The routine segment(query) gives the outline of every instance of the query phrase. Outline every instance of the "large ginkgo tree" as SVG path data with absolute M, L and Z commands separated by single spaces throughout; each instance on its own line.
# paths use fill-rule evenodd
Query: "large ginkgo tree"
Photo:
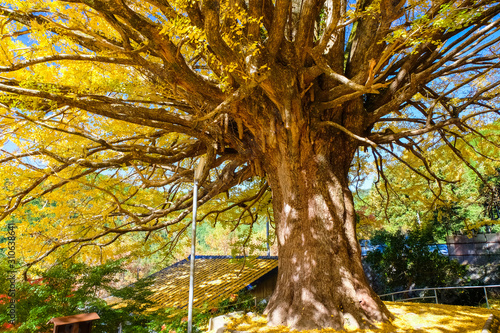
M 341 328 L 347 323 L 365 328 L 392 316 L 370 287 L 363 271 L 357 238 L 351 179 L 370 162 L 383 179 L 384 163 L 411 154 L 408 176 L 425 178 L 432 196 L 437 197 L 453 166 L 437 163 L 436 145 L 444 146 L 474 171 L 474 155 L 498 154 L 498 142 L 483 131 L 498 128 L 500 1 L 487 0 L 182 0 L 3 0 L 0 7 L 0 128 L 3 147 L 0 158 L 3 189 L 0 194 L 1 218 L 18 221 L 19 255 L 29 266 L 58 253 L 71 256 L 88 251 L 104 253 L 107 245 L 119 247 L 131 233 L 170 249 L 191 222 L 193 172 L 202 156 L 206 161 L 200 177 L 199 202 L 203 220 L 251 224 L 268 212 L 275 222 L 279 256 L 278 283 L 266 310 L 271 324 L 283 324 L 299 329 L 330 327 Z M 463 154 L 458 143 L 475 137 L 474 153 Z

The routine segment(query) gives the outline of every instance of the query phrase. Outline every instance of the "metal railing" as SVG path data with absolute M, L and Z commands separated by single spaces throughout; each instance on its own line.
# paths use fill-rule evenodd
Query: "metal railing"
M 419 288 L 401 291 L 379 295 L 379 297 L 385 297 L 390 296 L 393 302 L 400 301 L 404 302 L 407 301 L 411 301 L 419 299 L 434 299 L 436 304 L 439 304 L 438 296 L 437 294 L 437 290 L 465 289 L 478 289 L 482 288 L 484 292 L 486 303 L 487 308 L 490 308 L 488 296 L 487 292 L 487 288 L 500 288 L 500 285 L 485 285 L 483 286 L 470 286 L 448 287 L 439 287 L 423 288 Z M 409 293 L 418 291 L 423 292 L 424 296 L 414 297 L 408 297 L 401 299 L 395 299 L 394 295 Z M 435 295 L 429 296 L 425 296 L 425 291 L 433 291 Z

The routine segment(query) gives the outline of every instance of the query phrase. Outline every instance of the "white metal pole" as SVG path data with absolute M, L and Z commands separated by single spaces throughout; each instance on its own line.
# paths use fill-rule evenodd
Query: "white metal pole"
M 270 256 L 270 252 L 269 235 L 269 217 L 267 217 L 266 222 L 266 231 L 267 247 L 267 256 Z
M 191 252 L 190 261 L 190 278 L 189 293 L 188 316 L 188 328 L 187 332 L 190 333 L 192 332 L 192 315 L 193 309 L 194 287 L 195 261 L 195 257 L 196 233 L 196 225 L 197 203 L 197 182 L 196 177 L 194 181 L 193 196 L 193 209 L 192 232 Z
M 202 157 L 194 173 L 193 201 L 192 233 L 191 251 L 190 262 L 190 279 L 189 292 L 188 315 L 188 328 L 187 332 L 192 333 L 192 319 L 193 309 L 194 287 L 195 264 L 196 230 L 197 211 L 198 197 L 198 181 L 201 178 L 205 163 L 205 159 L 206 158 Z

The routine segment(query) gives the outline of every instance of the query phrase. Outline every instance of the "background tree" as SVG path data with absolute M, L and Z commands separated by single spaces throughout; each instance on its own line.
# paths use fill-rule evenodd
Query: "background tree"
M 395 161 L 387 166 L 384 173 L 385 177 L 378 182 L 374 183 L 369 193 L 359 197 L 356 204 L 364 209 L 362 211 L 365 218 L 360 220 L 361 228 L 368 230 L 368 239 L 373 231 L 382 228 L 393 233 L 399 230 L 406 232 L 421 224 L 432 227 L 435 240 L 441 243 L 446 242 L 446 237 L 455 234 L 466 234 L 470 235 L 480 232 L 495 232 L 500 227 L 490 212 L 495 210 L 496 186 L 498 158 L 498 152 L 492 152 L 489 159 L 479 156 L 471 160 L 472 170 L 457 160 L 456 156 L 447 151 L 445 147 L 439 146 L 430 153 L 441 157 L 436 169 L 439 173 L 446 169 L 446 176 L 452 181 L 443 185 L 440 189 L 441 194 L 438 201 L 429 189 L 425 179 L 412 177 L 405 164 L 412 164 L 411 156 L 400 156 L 405 162 Z M 463 155 L 469 153 L 475 142 L 468 142 L 469 147 L 459 147 Z M 478 171 L 487 183 L 483 183 L 480 177 L 473 170 Z M 488 136 L 493 139 L 498 135 L 494 132 Z M 372 218 L 371 222 L 366 220 L 367 216 Z M 383 191 L 387 185 L 387 192 Z
M 298 329 L 325 327 L 341 328 L 345 320 L 364 328 L 391 316 L 369 285 L 362 269 L 349 176 L 366 163 L 365 154 L 371 154 L 380 178 L 384 179 L 383 165 L 405 154 L 413 155 L 408 174 L 424 178 L 432 196 L 438 198 L 451 166 L 442 165 L 429 148 L 444 145 L 471 169 L 474 157 L 498 150 L 498 144 L 476 130 L 490 123 L 497 127 L 499 22 L 500 2 L 488 0 L 434 1 L 230 0 L 187 1 L 183 0 L 106 0 L 30 1 L 6 0 L 1 7 L 1 103 L 2 158 L 2 179 L 8 179 L 0 198 L 1 219 L 13 214 L 22 221 L 23 208 L 37 198 L 65 203 L 56 210 L 45 204 L 31 213 L 41 216 L 37 227 L 19 224 L 19 237 L 25 239 L 18 251 L 31 266 L 55 252 L 69 257 L 80 253 L 104 259 L 117 251 L 128 251 L 132 246 L 126 236 L 134 232 L 168 250 L 176 245 L 190 222 L 192 199 L 190 184 L 199 156 L 207 159 L 200 182 L 199 195 L 203 219 L 250 225 L 266 214 L 271 200 L 279 254 L 279 282 L 266 310 L 271 323 L 288 325 Z M 469 132 L 482 143 L 472 154 L 463 154 L 458 145 Z
M 500 220 L 500 168 L 497 168 L 495 173 L 488 177 L 489 186 L 481 186 L 480 191 L 484 199 L 483 202 L 484 212 L 487 217 L 492 220 Z

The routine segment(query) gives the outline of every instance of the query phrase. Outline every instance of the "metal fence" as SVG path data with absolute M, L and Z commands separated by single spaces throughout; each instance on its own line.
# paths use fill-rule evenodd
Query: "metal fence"
M 392 302 L 399 301 L 403 301 L 401 302 L 410 301 L 421 299 L 423 300 L 428 299 L 434 299 L 435 303 L 439 305 L 439 301 L 437 293 L 438 290 L 466 289 L 483 289 L 485 297 L 486 303 L 487 308 L 491 308 L 490 307 L 487 288 L 500 288 L 500 285 L 486 285 L 482 286 L 471 286 L 449 287 L 443 287 L 423 288 L 419 288 L 401 291 L 379 295 L 379 297 L 391 297 Z M 404 297 L 406 295 L 413 292 L 420 292 L 418 297 Z M 430 292 L 428 291 L 433 291 L 433 295 L 429 296 L 425 296 L 426 292 Z M 405 298 L 395 298 L 395 296 L 400 294 Z

